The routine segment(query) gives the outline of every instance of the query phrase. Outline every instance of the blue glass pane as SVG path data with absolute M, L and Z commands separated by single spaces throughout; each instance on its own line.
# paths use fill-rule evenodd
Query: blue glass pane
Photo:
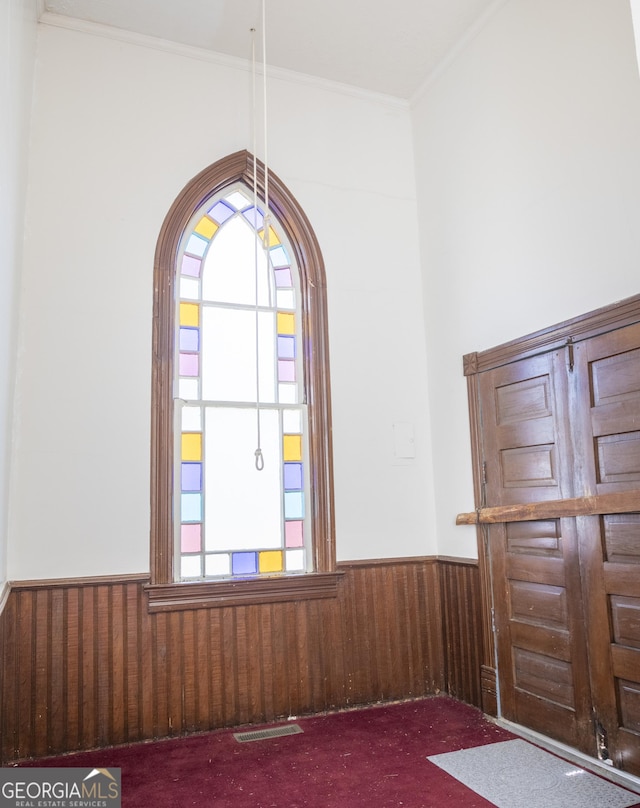
M 201 257 L 203 256 L 209 243 L 208 241 L 194 234 L 192 234 L 189 239 L 186 246 L 186 252 Z
M 284 488 L 288 490 L 293 490 L 302 489 L 302 463 L 284 463 Z
M 180 346 L 179 347 L 180 351 L 193 352 L 199 351 L 199 329 L 193 328 L 181 327 L 179 335 Z
M 198 522 L 202 521 L 202 495 L 199 493 L 195 494 L 181 494 L 181 522 Z
M 252 206 L 243 212 L 243 215 L 252 226 L 257 230 L 262 229 L 264 217 L 263 212 L 257 209 Z
M 295 336 L 278 336 L 278 357 L 282 359 L 294 359 L 296 354 L 295 347 Z
M 202 487 L 202 464 L 186 462 L 181 464 L 181 487 L 183 491 L 200 491 Z
M 223 202 L 219 201 L 207 212 L 210 217 L 219 224 L 223 223 L 234 214 L 234 210 Z
M 286 252 L 282 246 L 278 246 L 270 251 L 269 256 L 273 266 L 276 267 L 280 267 L 289 266 L 291 262 L 288 257 Z
M 284 497 L 284 501 L 285 519 L 300 519 L 304 518 L 304 494 L 301 492 L 285 492 Z
M 256 574 L 258 570 L 258 566 L 257 553 L 253 552 L 232 553 L 232 575 L 241 575 Z

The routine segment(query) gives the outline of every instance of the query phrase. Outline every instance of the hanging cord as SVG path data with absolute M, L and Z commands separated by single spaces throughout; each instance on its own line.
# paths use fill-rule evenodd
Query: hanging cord
M 258 211 L 257 188 L 257 159 L 256 155 L 257 147 L 256 122 L 256 71 L 255 38 L 256 29 L 252 27 L 252 68 L 253 136 L 253 194 L 254 228 L 255 235 L 254 244 L 254 269 L 255 291 L 255 344 L 256 396 L 256 429 L 257 447 L 254 452 L 256 470 L 260 471 L 264 470 L 264 459 L 261 446 L 260 391 L 259 314 L 259 298 L 258 287 L 259 279 L 258 256 Z
M 267 252 L 267 260 L 270 244 L 270 229 L 271 223 L 269 199 L 269 178 L 268 167 L 267 108 L 267 68 L 266 45 L 266 0 L 262 0 L 262 46 L 263 68 L 263 120 L 264 154 L 265 200 L 265 214 L 263 226 L 263 244 L 264 248 Z

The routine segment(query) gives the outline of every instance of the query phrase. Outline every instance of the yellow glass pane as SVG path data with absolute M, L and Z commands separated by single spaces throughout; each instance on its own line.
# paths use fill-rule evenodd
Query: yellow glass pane
M 278 312 L 277 315 L 277 334 L 295 334 L 295 315 L 290 313 Z
M 276 233 L 274 229 L 270 225 L 269 230 L 269 248 L 280 245 L 281 242 Z M 264 241 L 264 228 L 258 232 L 260 239 Z
M 217 230 L 219 226 L 205 215 L 198 223 L 194 229 L 194 231 L 206 238 L 210 240 Z
M 199 305 L 191 303 L 180 303 L 180 325 L 185 326 L 199 326 Z
M 302 435 L 285 435 L 283 437 L 283 461 L 302 461 Z
M 202 461 L 202 433 L 182 433 L 182 446 L 181 459 L 184 461 Z
M 282 572 L 283 570 L 283 559 L 281 551 L 265 551 L 259 553 L 259 573 Z

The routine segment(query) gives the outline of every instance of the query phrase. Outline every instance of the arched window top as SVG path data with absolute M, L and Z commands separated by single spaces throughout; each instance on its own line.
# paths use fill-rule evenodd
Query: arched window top
M 335 591 L 335 542 L 333 525 L 330 409 L 325 278 L 320 248 L 306 216 L 278 177 L 269 173 L 269 230 L 264 234 L 264 167 L 244 150 L 207 167 L 184 188 L 167 215 L 157 244 L 154 280 L 154 344 L 152 434 L 151 609 L 192 608 L 194 604 L 211 605 L 233 602 L 331 596 Z M 227 469 L 237 464 L 234 441 L 220 441 L 234 429 L 245 443 L 251 416 L 246 407 L 256 401 L 258 441 L 264 431 L 270 452 L 270 472 L 263 476 L 269 501 L 250 476 L 234 489 Z M 233 501 L 247 497 L 246 507 L 231 511 Z M 256 247 L 267 235 L 267 252 Z

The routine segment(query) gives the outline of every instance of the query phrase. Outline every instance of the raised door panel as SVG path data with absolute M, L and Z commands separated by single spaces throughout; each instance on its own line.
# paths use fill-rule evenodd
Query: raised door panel
M 581 599 L 576 537 L 571 520 L 548 519 L 487 526 L 494 585 L 494 602 L 502 715 L 509 719 L 583 750 L 589 745 L 590 720 L 589 709 L 590 700 L 585 641 L 581 617 Z M 563 352 L 552 352 L 482 373 L 479 384 L 482 407 L 482 439 L 486 466 L 485 501 L 486 507 L 559 499 L 573 495 L 570 446 L 566 441 L 566 358 Z
M 579 419 L 577 425 L 585 489 L 590 493 L 638 492 L 638 513 L 608 514 L 578 519 L 588 624 L 589 649 L 595 712 L 604 732 L 602 745 L 616 766 L 640 775 L 640 325 L 634 325 L 590 340 L 577 350 L 577 388 Z

